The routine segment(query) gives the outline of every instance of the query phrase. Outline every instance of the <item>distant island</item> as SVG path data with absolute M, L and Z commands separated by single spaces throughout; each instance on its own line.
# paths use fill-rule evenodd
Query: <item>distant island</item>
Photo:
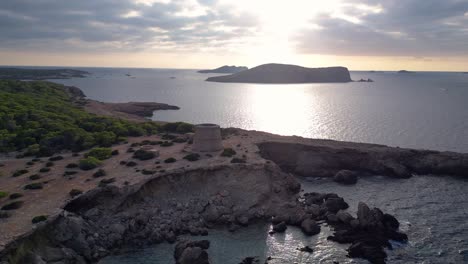
M 401 70 L 396 73 L 404 74 L 408 74 L 413 73 L 415 72 L 405 70 Z
M 348 68 L 342 67 L 314 68 L 308 68 L 295 65 L 277 64 L 271 63 L 273 64 L 264 64 L 251 69 L 234 74 L 225 76 L 210 77 L 205 81 L 218 82 L 241 83 L 276 83 L 280 84 L 295 83 L 334 83 L 352 82 Z
M 209 70 L 201 70 L 197 72 L 199 73 L 237 73 L 243 71 L 248 70 L 248 68 L 244 66 L 230 66 L 226 65 L 215 69 Z
M 70 69 L 37 69 L 15 68 L 0 68 L 0 79 L 19 80 L 37 80 L 58 79 L 81 78 L 85 77 L 90 73 L 85 71 Z

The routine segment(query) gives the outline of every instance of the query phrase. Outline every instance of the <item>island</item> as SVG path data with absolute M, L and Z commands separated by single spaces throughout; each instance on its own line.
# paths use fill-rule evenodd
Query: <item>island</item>
M 311 68 L 309 68 L 293 65 L 270 63 L 272 64 L 264 64 L 251 69 L 230 75 L 211 77 L 205 80 L 212 82 L 237 83 L 258 83 L 281 84 L 306 83 L 343 83 L 352 81 L 348 69 L 344 67 Z
M 248 68 L 244 66 L 230 66 L 226 65 L 215 69 L 209 70 L 201 70 L 197 72 L 199 73 L 237 73 L 243 71 L 248 70 Z
M 401 70 L 396 73 L 403 74 L 411 74 L 415 72 L 405 70 Z
M 28 80 L 37 80 L 58 79 L 81 78 L 87 77 L 86 76 L 91 73 L 85 71 L 72 69 L 44 69 L 22 68 L 6 68 L 0 67 L 0 79 Z

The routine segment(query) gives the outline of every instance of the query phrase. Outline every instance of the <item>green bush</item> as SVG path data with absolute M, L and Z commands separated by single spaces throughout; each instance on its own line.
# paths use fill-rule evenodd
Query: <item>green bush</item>
M 3 210 L 15 210 L 21 208 L 24 203 L 23 201 L 16 201 L 5 205 L 0 209 Z
M 41 222 L 46 221 L 48 217 L 44 215 L 39 215 L 41 216 L 36 216 L 32 218 L 31 222 L 34 224 Z
M 94 173 L 93 176 L 95 178 L 106 176 L 107 173 L 102 169 L 100 169 Z
M 48 167 L 43 167 L 45 168 L 41 168 L 39 171 L 39 172 L 44 173 L 49 172 L 51 169 Z
M 30 178 L 28 179 L 33 180 L 37 180 L 41 178 L 41 176 L 37 174 L 34 174 L 28 177 Z
M 0 198 L 4 198 L 4 197 L 8 196 L 8 193 L 3 191 L 0 191 Z
M 104 160 L 109 159 L 112 155 L 112 149 L 108 148 L 98 147 L 100 148 L 93 148 L 92 150 L 85 154 L 85 157 L 94 157 L 100 160 Z
M 185 159 L 189 161 L 195 161 L 199 160 L 200 156 L 200 155 L 196 153 L 192 153 L 190 154 L 189 154 L 183 157 L 183 159 Z
M 166 163 L 173 163 L 177 161 L 175 158 L 171 157 L 163 161 Z
M 83 193 L 83 191 L 78 189 L 72 189 L 69 193 L 69 194 L 71 197 L 75 197 Z
M 98 159 L 94 157 L 86 157 L 88 158 L 81 159 L 79 162 L 79 168 L 83 170 L 89 170 L 93 169 L 97 167 L 101 164 L 101 161 Z
M 43 187 L 43 183 L 39 182 L 40 183 L 33 183 L 25 185 L 24 188 L 26 190 L 35 190 L 42 189 Z
M 29 172 L 27 169 L 23 169 L 15 171 L 12 175 L 12 177 L 17 177 L 25 174 Z
M 225 148 L 221 154 L 221 156 L 227 157 L 231 157 L 235 155 L 236 155 L 236 151 L 231 148 Z
M 172 133 L 187 133 L 192 132 L 194 131 L 194 127 L 192 124 L 181 122 L 175 122 L 173 123 L 167 123 L 163 125 L 162 126 L 160 129 L 162 131 Z
M 133 158 L 140 160 L 146 160 L 153 159 L 155 157 L 155 153 L 150 151 L 142 150 L 144 149 L 140 149 L 133 153 Z
M 9 198 L 9 199 L 14 200 L 12 199 L 17 199 L 23 197 L 23 194 L 19 193 L 14 193 L 10 195 Z

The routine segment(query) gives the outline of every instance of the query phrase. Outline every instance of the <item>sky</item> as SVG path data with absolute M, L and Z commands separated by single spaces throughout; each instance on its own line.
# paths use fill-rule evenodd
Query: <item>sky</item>
M 345 66 L 352 70 L 402 70 L 468 71 L 468 0 L 256 0 L 16 0 L 0 0 L 0 65 L 66 66 L 180 68 L 213 68 L 227 64 L 252 67 L 265 63 L 283 63 L 296 64 L 308 67 Z

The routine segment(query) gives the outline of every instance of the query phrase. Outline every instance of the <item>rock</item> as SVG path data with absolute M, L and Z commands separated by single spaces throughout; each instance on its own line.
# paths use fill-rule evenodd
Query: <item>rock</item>
M 383 217 L 383 222 L 385 226 L 389 229 L 396 230 L 399 228 L 400 224 L 398 220 L 393 216 L 389 214 L 384 214 Z
M 320 233 L 321 228 L 320 227 L 315 221 L 309 218 L 306 219 L 301 222 L 301 229 L 303 233 L 309 236 L 315 235 L 319 233 Z
M 352 258 L 363 258 L 369 260 L 371 263 L 376 264 L 385 264 L 385 259 L 387 256 L 384 250 L 379 246 L 378 245 L 361 242 L 356 242 L 358 243 L 353 243 L 348 249 L 348 256 Z
M 285 222 L 283 222 L 285 221 L 281 222 L 275 225 L 273 225 L 273 231 L 280 233 L 283 233 L 287 228 L 287 226 Z
M 308 246 L 307 246 L 297 249 L 302 252 L 306 252 L 311 253 L 313 252 L 313 249 Z
M 339 222 L 339 220 L 336 214 L 330 213 L 326 215 L 326 220 L 331 223 L 335 223 Z
M 243 259 L 239 264 L 260 264 L 260 259 L 257 257 L 247 257 Z
M 328 211 L 333 213 L 337 213 L 340 210 L 347 209 L 349 206 L 344 200 L 343 198 L 329 198 L 325 200 L 325 205 Z
M 357 182 L 357 173 L 349 170 L 339 170 L 335 175 L 333 179 L 334 181 L 345 185 L 349 185 L 356 184 Z
M 209 264 L 208 254 L 205 250 L 209 248 L 210 242 L 206 240 L 196 241 L 193 242 L 184 240 L 176 244 L 174 253 L 174 257 L 176 261 L 176 264 Z
M 242 226 L 247 226 L 249 222 L 249 218 L 246 216 L 239 216 L 241 217 L 237 217 L 237 222 Z
M 345 224 L 350 224 L 350 222 L 355 218 L 352 216 L 347 212 L 340 210 L 336 215 L 339 221 L 340 221 Z

